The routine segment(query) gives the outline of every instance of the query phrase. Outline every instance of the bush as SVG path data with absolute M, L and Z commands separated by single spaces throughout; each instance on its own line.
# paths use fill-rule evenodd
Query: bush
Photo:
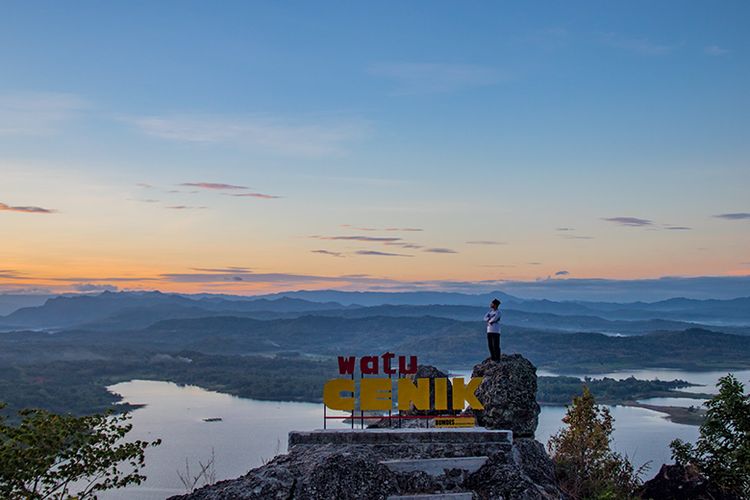
M 700 436 L 695 446 L 677 439 L 671 443 L 672 455 L 676 462 L 683 465 L 693 464 L 714 484 L 723 490 L 728 495 L 744 498 L 750 498 L 750 395 L 744 395 L 744 386 L 732 374 L 721 378 L 718 383 L 719 393 L 706 403 L 707 411 L 705 419 L 700 428 Z
M 75 498 L 79 499 L 94 498 L 96 492 L 140 483 L 146 478 L 139 473 L 144 465 L 144 453 L 147 447 L 160 444 L 159 440 L 150 443 L 142 441 L 123 442 L 124 437 L 133 427 L 126 421 L 130 418 L 127 414 L 113 415 L 109 414 L 78 417 L 67 415 L 59 415 L 42 410 L 28 409 L 19 412 L 20 425 L 6 425 L 5 419 L 0 414 L 0 498 L 16 499 Z
M 629 460 L 610 449 L 611 435 L 613 431 L 613 419 L 608 408 L 597 405 L 588 387 L 584 387 L 583 395 L 574 398 L 562 421 L 568 426 L 550 438 L 548 449 L 555 464 L 556 473 L 560 487 L 566 494 L 575 499 L 627 499 L 636 497 L 636 491 L 640 484 L 639 477 L 641 470 L 635 471 Z

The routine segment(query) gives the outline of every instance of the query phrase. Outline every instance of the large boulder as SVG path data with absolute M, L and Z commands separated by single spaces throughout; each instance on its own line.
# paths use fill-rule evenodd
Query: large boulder
M 655 477 L 643 484 L 639 496 L 644 499 L 663 500 L 739 500 L 739 497 L 729 495 L 723 492 L 699 472 L 697 468 L 691 465 L 684 466 L 679 464 L 663 464 Z
M 538 418 L 540 407 L 536 400 L 537 382 L 536 368 L 530 361 L 518 354 L 503 355 L 499 361 L 486 360 L 474 367 L 472 377 L 484 377 L 476 393 L 477 398 L 484 406 L 484 410 L 474 410 L 478 425 L 491 429 L 508 429 L 513 431 L 516 437 L 533 437 L 538 424 Z
M 410 410 L 405 413 L 408 415 L 417 415 L 421 416 L 432 415 L 444 415 L 454 413 L 450 410 L 435 410 L 435 384 L 434 380 L 437 378 L 444 378 L 448 379 L 447 385 L 448 389 L 447 400 L 448 409 L 452 408 L 452 386 L 448 374 L 431 365 L 420 365 L 416 373 L 411 376 L 411 380 L 416 383 L 417 379 L 425 378 L 430 379 L 430 410 L 417 410 L 412 403 Z

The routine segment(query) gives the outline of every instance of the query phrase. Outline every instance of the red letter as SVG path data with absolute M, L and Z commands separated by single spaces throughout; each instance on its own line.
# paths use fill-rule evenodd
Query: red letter
M 406 365 L 406 356 L 399 356 L 399 372 L 402 374 L 413 374 L 417 372 L 417 356 L 410 356 L 410 364 L 407 370 Z
M 379 360 L 377 356 L 365 356 L 361 358 L 360 365 L 360 370 L 362 374 L 379 374 Z
M 396 370 L 391 368 L 391 360 L 395 355 L 389 352 L 387 352 L 382 355 L 383 363 L 383 370 L 385 374 L 391 375 L 396 373 Z
M 338 359 L 339 371 L 341 375 L 353 375 L 354 369 L 355 357 L 351 356 L 347 358 L 342 357 L 344 356 L 339 356 Z

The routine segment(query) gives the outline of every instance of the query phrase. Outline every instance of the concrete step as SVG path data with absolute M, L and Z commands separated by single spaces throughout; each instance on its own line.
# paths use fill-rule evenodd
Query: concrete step
M 407 472 L 422 471 L 433 476 L 444 474 L 446 470 L 459 469 L 472 473 L 477 471 L 485 464 L 488 459 L 485 455 L 476 457 L 431 458 L 419 459 L 407 459 L 385 460 L 380 462 L 394 472 Z
M 459 492 L 455 493 L 441 493 L 429 494 L 409 495 L 391 496 L 387 497 L 387 500 L 472 500 L 474 495 L 470 492 Z
M 439 443 L 446 444 L 452 443 L 464 445 L 471 443 L 512 445 L 513 439 L 512 430 L 490 430 L 482 428 L 455 429 L 451 428 L 441 429 L 408 428 L 404 429 L 394 429 L 369 429 L 361 430 L 339 429 L 318 430 L 309 432 L 297 431 L 290 432 L 288 444 L 290 450 L 298 445 L 316 445 L 337 444 L 360 445 L 409 444 L 426 443 L 435 444 Z

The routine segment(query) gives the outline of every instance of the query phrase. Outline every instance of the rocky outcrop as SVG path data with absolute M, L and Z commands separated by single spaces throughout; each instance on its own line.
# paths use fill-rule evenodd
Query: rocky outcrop
M 475 412 L 478 424 L 486 428 L 461 431 L 445 429 L 371 429 L 360 431 L 330 431 L 294 432 L 290 434 L 290 451 L 238 479 L 220 482 L 172 500 L 281 499 L 297 500 L 332 499 L 385 500 L 391 496 L 465 492 L 477 499 L 504 499 L 547 500 L 564 498 L 557 486 L 552 462 L 541 444 L 531 438 L 536 430 L 540 408 L 536 401 L 536 368 L 520 355 L 502 356 L 500 362 L 484 361 L 474 367 L 473 376 L 484 378 L 476 394 L 485 410 Z M 421 366 L 414 378 L 437 378 L 448 376 L 433 366 Z M 387 422 L 382 421 L 376 427 L 388 427 Z
M 715 485 L 711 483 L 693 466 L 685 466 L 678 464 L 668 465 L 664 464 L 655 477 L 643 484 L 639 496 L 644 499 L 663 500 L 739 500 L 739 497 L 730 496 L 724 493 Z
M 484 377 L 476 393 L 477 398 L 484 406 L 484 410 L 473 410 L 478 425 L 491 429 L 510 429 L 519 437 L 533 437 L 538 424 L 538 418 L 540 407 L 536 400 L 537 382 L 536 369 L 532 363 L 519 354 L 501 356 L 500 361 L 486 360 L 474 367 L 472 377 Z
M 173 497 L 169 500 L 243 500 L 278 499 L 311 500 L 315 499 L 366 500 L 385 500 L 391 496 L 462 492 L 471 492 L 475 498 L 541 500 L 561 499 L 562 495 L 555 483 L 552 463 L 541 444 L 531 439 L 520 439 L 507 449 L 490 455 L 483 466 L 472 473 L 458 467 L 445 469 L 442 474 L 435 475 L 418 470 L 402 472 L 392 470 L 386 465 L 388 457 L 366 446 L 327 445 L 311 447 L 294 447 L 290 453 L 279 456 L 267 464 L 251 471 L 239 479 L 224 481 L 203 488 L 191 494 Z

